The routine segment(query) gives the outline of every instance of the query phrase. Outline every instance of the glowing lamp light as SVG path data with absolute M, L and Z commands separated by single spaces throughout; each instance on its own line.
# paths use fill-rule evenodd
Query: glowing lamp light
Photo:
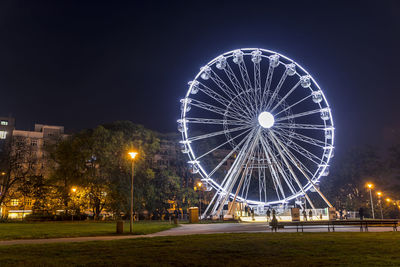
M 387 203 L 388 202 L 391 202 L 391 199 L 390 198 L 386 198 Z
M 264 128 L 271 128 L 274 124 L 275 121 L 273 115 L 271 113 L 267 112 L 263 112 L 259 114 L 258 119 L 259 124 Z
M 134 159 L 138 153 L 136 152 L 129 152 L 128 154 L 130 155 L 131 159 Z
M 380 198 L 382 194 L 382 192 L 378 191 L 380 192 L 377 192 L 377 194 Z
M 203 183 L 199 182 L 197 183 L 198 187 L 201 187 L 203 185 L 201 184 Z
M 367 187 L 371 189 L 372 187 L 373 189 L 373 184 L 369 183 L 368 182 Z
M 78 190 L 76 189 L 78 188 L 74 187 L 70 190 L 74 193 Z

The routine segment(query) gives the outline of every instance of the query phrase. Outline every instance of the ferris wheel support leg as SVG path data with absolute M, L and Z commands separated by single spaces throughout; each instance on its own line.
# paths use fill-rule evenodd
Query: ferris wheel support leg
M 225 204 L 225 203 L 229 198 L 232 190 L 241 172 L 243 164 L 245 160 L 251 158 L 248 156 L 253 153 L 255 146 L 258 142 L 261 129 L 262 128 L 259 128 L 256 133 L 256 135 L 252 141 L 250 148 L 245 150 L 245 152 L 241 155 L 240 160 L 237 161 L 237 166 L 236 164 L 235 169 L 237 169 L 236 173 L 232 172 L 233 179 L 232 177 L 228 183 L 228 180 L 225 189 L 225 191 L 226 195 L 224 196 L 223 201 L 219 203 L 219 207 L 217 211 L 216 212 L 216 216 L 219 216 Z M 249 143 L 251 140 L 250 138 L 247 143 L 246 148 L 249 147 Z
M 280 141 L 276 139 L 274 133 L 273 135 L 272 131 L 269 131 L 269 136 L 271 140 L 277 149 L 281 157 L 284 161 L 287 166 L 287 167 L 295 180 L 300 189 L 305 196 L 313 210 L 315 207 L 311 201 L 311 200 L 306 192 L 298 179 L 286 157 L 288 157 L 283 154 L 281 147 L 282 149 L 282 147 L 278 145 L 277 140 L 278 142 Z
M 331 203 L 328 200 L 322 193 L 318 188 L 312 181 L 305 171 L 301 168 L 299 164 L 296 164 L 296 160 L 294 159 L 292 154 L 288 151 L 286 147 L 281 144 L 280 140 L 276 138 L 277 142 L 280 143 L 280 144 L 282 148 L 286 153 L 289 157 L 292 162 L 306 178 L 308 181 L 318 193 L 320 196 L 325 202 L 329 207 L 333 207 Z M 275 137 L 275 136 L 272 132 L 271 134 Z
M 250 161 L 250 156 L 249 158 L 244 171 L 243 172 L 241 179 L 238 186 L 234 197 L 232 201 L 232 203 L 228 210 L 228 214 L 230 214 L 234 212 L 234 210 L 233 208 L 235 203 L 236 201 L 237 196 L 242 186 L 245 179 L 243 178 L 247 177 L 249 170 L 248 166 Z M 231 210 L 233 209 L 233 211 Z
M 204 218 L 206 218 L 207 213 L 210 208 L 213 204 L 218 194 L 218 190 L 214 195 L 212 199 L 205 210 L 201 216 L 202 220 Z

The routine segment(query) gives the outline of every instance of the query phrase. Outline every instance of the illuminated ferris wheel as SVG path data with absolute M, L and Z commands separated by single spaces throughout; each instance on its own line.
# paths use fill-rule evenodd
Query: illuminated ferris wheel
M 310 197 L 310 192 L 317 192 L 330 208 L 331 205 L 321 192 L 318 185 L 321 178 L 329 174 L 329 161 L 333 157 L 334 139 L 334 126 L 330 107 L 322 90 L 312 76 L 301 66 L 289 58 L 273 51 L 257 48 L 244 48 L 225 53 L 215 58 L 205 65 L 189 84 L 189 88 L 185 96 L 181 101 L 181 117 L 178 121 L 178 129 L 182 133 L 181 150 L 188 155 L 191 172 L 199 174 L 209 190 L 215 190 L 215 194 L 203 215 L 219 216 L 227 202 L 244 202 L 251 205 L 261 205 L 266 206 L 286 204 L 304 197 L 311 207 L 315 208 Z

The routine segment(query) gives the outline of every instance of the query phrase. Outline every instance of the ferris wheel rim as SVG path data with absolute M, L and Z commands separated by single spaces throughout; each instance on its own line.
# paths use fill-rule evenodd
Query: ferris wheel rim
M 329 115 L 330 127 L 334 130 L 334 123 L 332 113 L 328 102 L 324 93 L 317 82 L 311 74 L 303 67 L 295 61 L 288 57 L 280 53 L 271 50 L 260 48 L 240 48 L 242 49 L 232 50 L 224 53 L 216 57 L 210 61 L 204 66 L 212 67 L 221 56 L 228 58 L 233 56 L 232 53 L 238 50 L 243 51 L 250 51 L 259 50 L 271 54 L 276 54 L 288 61 L 296 65 L 304 74 L 309 76 L 313 83 L 321 94 L 323 101 L 326 105 L 326 108 L 329 109 Z M 237 197 L 238 200 L 246 202 L 252 204 L 262 205 L 269 204 L 269 205 L 280 204 L 286 203 L 304 194 L 300 190 L 297 193 L 280 200 L 264 202 L 256 201 L 249 199 L 244 199 L 240 197 Z M 209 183 L 212 187 L 218 191 L 223 191 L 223 188 L 213 178 L 209 177 L 208 173 L 204 170 L 201 164 L 198 164 L 200 174 L 203 180 Z M 196 157 L 193 149 L 190 142 L 188 142 L 189 137 L 187 131 L 186 123 L 183 123 L 184 131 L 182 132 L 183 142 L 185 142 L 188 147 L 190 152 L 188 153 L 190 161 L 196 161 Z M 313 177 L 311 182 L 307 182 L 304 186 L 304 190 L 307 191 L 314 185 L 312 183 L 318 182 L 320 180 L 322 172 L 324 172 L 328 165 L 324 166 L 317 177 Z M 189 98 L 193 85 L 192 83 L 189 88 L 185 96 L 185 100 Z M 185 119 L 186 118 L 182 115 L 187 113 L 186 108 L 187 105 L 185 104 L 182 114 L 181 119 Z M 198 80 L 202 73 L 201 69 L 197 74 L 193 80 Z M 334 131 L 332 131 L 332 138 L 330 143 L 333 148 L 334 145 Z M 333 149 L 330 149 L 329 155 L 327 161 L 328 164 L 330 160 Z M 299 78 L 302 76 L 296 70 L 296 74 Z M 321 111 L 322 109 L 321 104 L 318 104 Z M 262 55 L 263 57 L 268 58 L 266 55 Z M 284 63 L 279 61 L 279 64 L 284 64 Z M 324 120 L 324 124 L 326 127 L 326 123 Z M 228 193 L 232 196 L 234 194 Z

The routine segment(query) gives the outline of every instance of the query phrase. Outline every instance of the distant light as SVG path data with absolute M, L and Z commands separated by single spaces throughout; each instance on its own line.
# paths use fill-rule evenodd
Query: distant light
M 368 182 L 367 187 L 371 189 L 372 187 L 373 189 L 373 184 L 369 183 Z
M 377 194 L 379 197 L 382 195 L 382 192 L 378 191 Z
M 200 182 L 197 183 L 198 187 L 202 187 L 202 183 Z
M 259 114 L 258 119 L 259 124 L 264 128 L 271 128 L 274 124 L 275 121 L 273 115 L 271 113 L 267 112 L 263 112 Z
M 387 203 L 388 202 L 391 202 L 391 199 L 390 198 L 386 198 Z
M 71 191 L 75 193 L 77 189 L 76 187 L 72 187 Z
M 128 153 L 132 159 L 134 159 L 138 153 L 136 152 L 130 152 Z

